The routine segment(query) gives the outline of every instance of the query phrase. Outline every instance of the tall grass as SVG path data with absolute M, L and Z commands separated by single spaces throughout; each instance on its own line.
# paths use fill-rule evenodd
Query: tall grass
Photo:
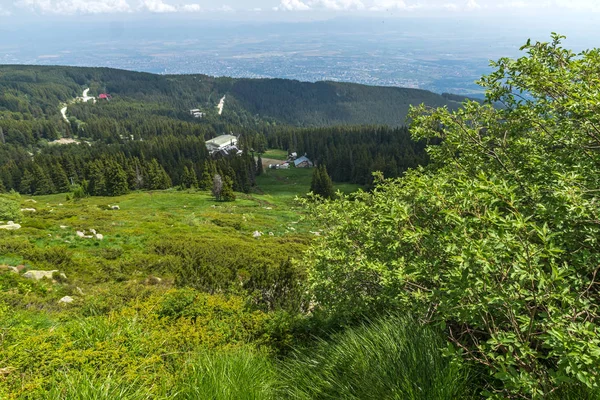
M 241 400 L 274 399 L 274 389 L 276 385 L 276 378 L 274 366 L 268 357 L 249 350 L 232 351 L 202 354 L 190 363 L 179 379 L 174 399 L 178 399 Z
M 43 399 L 48 400 L 144 400 L 152 398 L 148 390 L 141 385 L 135 382 L 128 382 L 116 374 L 105 376 L 92 375 L 88 373 L 76 372 L 64 373 L 61 377 L 57 376 L 50 389 Z
M 466 369 L 453 363 L 442 355 L 441 349 L 445 340 L 431 328 L 422 326 L 409 318 L 389 317 L 373 323 L 349 329 L 328 340 L 318 340 L 316 346 L 295 353 L 278 363 L 249 347 L 200 353 L 174 369 L 170 387 L 158 386 L 151 388 L 137 382 L 126 382 L 117 373 L 103 378 L 78 373 L 56 380 L 47 398 L 53 400 L 65 399 L 84 400 L 124 399 L 128 400 L 153 399 L 263 400 L 280 399 L 403 399 L 464 399 L 472 397 L 468 389 L 469 377 Z M 475 395 L 481 389 L 474 389 Z
M 430 328 L 422 326 L 408 318 L 390 317 L 374 323 L 345 331 L 330 341 L 322 341 L 313 349 L 298 352 L 282 365 L 281 380 L 281 396 L 296 399 L 428 399 L 464 399 L 470 397 L 468 390 L 468 377 L 466 369 L 451 362 L 442 355 L 441 349 L 444 345 L 444 340 Z

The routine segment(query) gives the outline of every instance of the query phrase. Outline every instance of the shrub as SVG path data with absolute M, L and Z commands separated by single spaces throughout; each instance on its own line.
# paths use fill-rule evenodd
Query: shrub
M 23 216 L 21 211 L 19 202 L 2 196 L 0 196 L 0 221 L 19 221 Z
M 600 67 L 600 49 L 576 55 L 560 47 L 560 36 L 549 43 L 526 44 L 528 55 L 517 60 L 503 59 L 496 63 L 497 71 L 480 81 L 488 90 L 488 102 L 503 102 L 504 108 L 467 101 L 459 111 L 416 109 L 412 113 L 414 139 L 442 140 L 440 145 L 427 148 L 433 162 L 426 168 L 412 171 L 399 180 L 380 181 L 372 193 L 361 193 L 354 199 L 344 198 L 339 202 L 309 205 L 328 233 L 306 254 L 310 284 L 321 310 L 346 318 L 388 309 L 411 310 L 424 319 L 445 327 L 455 355 L 481 364 L 490 372 L 486 396 L 543 398 L 567 385 L 581 385 L 597 391 L 600 384 L 600 295 L 597 287 L 600 269 L 600 204 L 598 200 L 600 153 L 598 98 L 600 81 L 593 78 Z

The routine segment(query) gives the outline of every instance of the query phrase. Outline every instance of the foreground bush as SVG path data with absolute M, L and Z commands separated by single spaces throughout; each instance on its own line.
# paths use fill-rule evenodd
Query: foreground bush
M 488 91 L 488 101 L 503 103 L 503 109 L 468 101 L 460 111 L 416 109 L 413 113 L 413 133 L 416 139 L 442 140 L 442 145 L 429 147 L 432 164 L 393 181 L 380 182 L 373 192 L 315 206 L 314 212 L 328 233 L 308 254 L 306 258 L 311 286 L 320 310 L 343 320 L 366 313 L 389 309 L 410 310 L 424 318 L 445 327 L 455 355 L 480 364 L 490 372 L 486 396 L 541 398 L 573 386 L 591 392 L 600 387 L 600 204 L 597 197 L 600 192 L 600 83 L 597 72 L 600 68 L 600 49 L 576 55 L 560 47 L 559 36 L 551 43 L 526 44 L 528 55 L 516 61 L 504 59 L 495 64 L 497 71 L 480 82 Z

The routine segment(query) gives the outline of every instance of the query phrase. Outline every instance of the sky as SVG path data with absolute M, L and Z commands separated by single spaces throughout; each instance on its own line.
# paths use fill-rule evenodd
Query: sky
M 44 18 L 62 16 L 94 15 L 98 16 L 116 14 L 130 18 L 149 14 L 172 15 L 179 15 L 228 19 L 255 19 L 278 20 L 328 18 L 338 15 L 370 16 L 391 15 L 403 17 L 433 15 L 453 17 L 457 16 L 471 18 L 529 14 L 559 19 L 570 16 L 596 14 L 600 19 L 600 0 L 0 0 L 0 25 L 27 18 Z

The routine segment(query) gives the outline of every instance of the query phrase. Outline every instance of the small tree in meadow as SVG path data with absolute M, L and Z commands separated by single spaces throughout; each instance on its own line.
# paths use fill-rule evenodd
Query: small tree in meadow
M 221 197 L 223 189 L 223 180 L 220 174 L 215 174 L 213 178 L 212 191 L 213 196 L 214 196 L 217 201 L 221 201 Z

